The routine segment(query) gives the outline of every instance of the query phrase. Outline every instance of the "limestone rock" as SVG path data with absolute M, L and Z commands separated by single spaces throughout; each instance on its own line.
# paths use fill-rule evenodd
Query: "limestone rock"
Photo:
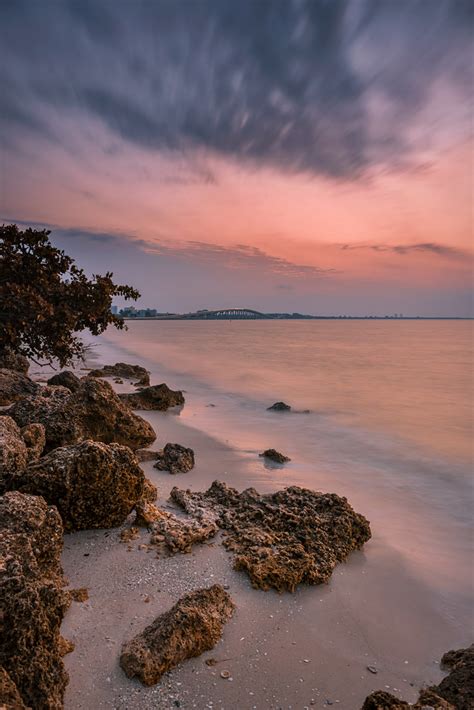
M 63 645 L 60 634 L 60 624 L 69 603 L 69 594 L 62 589 L 64 583 L 60 561 L 63 542 L 63 530 L 60 517 L 56 509 L 48 506 L 42 498 L 9 491 L 0 498 L 0 665 L 8 675 L 26 707 L 59 709 L 63 707 L 63 699 L 68 677 L 63 665 L 61 653 Z
M 159 617 L 140 634 L 130 641 L 124 644 L 121 651 L 120 664 L 129 678 L 137 677 L 144 685 L 152 685 L 158 682 L 163 674 L 186 659 L 198 656 L 204 652 L 213 648 L 221 637 L 225 622 L 232 616 L 235 606 L 227 592 L 219 584 L 206 589 L 198 590 L 184 596 L 167 612 Z
M 264 457 L 269 459 L 278 464 L 282 464 L 291 460 L 290 458 L 274 449 L 266 449 L 263 453 L 259 454 L 260 457 Z
M 216 523 L 227 532 L 223 545 L 235 554 L 234 568 L 246 571 L 255 587 L 265 589 L 275 588 L 279 591 L 294 591 L 299 583 L 318 584 L 328 581 L 337 563 L 344 561 L 352 550 L 361 548 L 371 536 L 369 522 L 361 515 L 356 513 L 345 499 L 333 494 L 324 494 L 294 486 L 272 494 L 261 495 L 254 489 L 250 488 L 241 493 L 221 482 L 215 481 L 205 493 L 194 493 L 173 488 L 170 497 L 192 516 L 204 520 L 209 511 L 216 516 Z
M 148 445 L 153 442 L 156 436 L 150 424 L 133 413 L 118 397 L 109 383 L 91 378 L 81 379 L 79 388 L 74 392 L 64 387 L 44 387 L 36 394 L 22 399 L 14 404 L 7 412 L 21 426 L 36 422 L 43 423 L 46 433 L 46 452 L 61 446 L 75 444 L 85 439 L 92 439 L 106 443 L 119 443 L 134 449 Z
M 160 452 L 154 467 L 160 470 L 168 470 L 171 474 L 184 473 L 190 471 L 194 466 L 194 452 L 191 448 L 187 448 L 180 445 L 179 444 L 167 443 L 162 451 Z
M 62 386 L 68 388 L 72 392 L 76 391 L 79 388 L 81 380 L 71 371 L 66 370 L 54 375 L 49 380 L 48 378 L 47 384 L 53 386 Z
M 133 393 L 120 393 L 120 398 L 133 409 L 146 410 L 153 410 L 164 411 L 171 407 L 183 405 L 185 400 L 181 391 L 173 391 L 164 383 L 140 389 Z
M 114 365 L 106 365 L 99 369 L 91 370 L 88 374 L 89 377 L 113 377 L 131 379 L 137 380 L 136 384 L 146 387 L 150 385 L 149 372 L 141 366 L 137 365 L 132 365 L 125 363 L 117 363 Z
M 34 394 L 40 389 L 40 385 L 29 378 L 26 374 L 12 369 L 0 368 L 0 406 L 8 405 L 16 401 L 25 396 Z
M 275 402 L 274 404 L 267 408 L 267 411 L 278 411 L 282 412 L 284 411 L 286 412 L 291 410 L 291 406 L 285 403 L 286 402 L 278 401 L 280 402 Z
M 66 530 L 73 530 L 114 527 L 122 524 L 137 502 L 142 498 L 144 485 L 144 475 L 131 450 L 118 444 L 108 444 L 87 440 L 79 444 L 55 449 L 35 463 L 27 467 L 25 471 L 14 478 L 14 487 L 24 492 L 43 496 L 47 502 L 57 506 Z
M 153 532 L 150 540 L 153 545 L 163 541 L 171 553 L 181 552 L 186 553 L 190 552 L 194 544 L 201 543 L 216 535 L 218 528 L 217 524 L 212 519 L 196 520 L 197 519 L 187 520 L 179 517 L 173 514 L 155 508 L 159 515 L 156 516 L 152 526 Z
M 8 348 L 0 349 L 0 368 L 5 369 L 14 370 L 26 375 L 29 369 L 29 361 L 25 356 L 17 353 Z

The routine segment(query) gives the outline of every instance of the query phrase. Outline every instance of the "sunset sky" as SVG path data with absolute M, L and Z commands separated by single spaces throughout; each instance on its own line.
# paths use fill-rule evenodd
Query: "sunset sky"
M 139 305 L 174 311 L 231 306 L 312 313 L 472 315 L 472 236 L 473 2 L 466 0 L 144 0 L 1 0 L 0 221 L 51 228 L 53 241 L 73 255 L 90 272 L 114 271 L 117 280 L 135 285 L 143 293 Z

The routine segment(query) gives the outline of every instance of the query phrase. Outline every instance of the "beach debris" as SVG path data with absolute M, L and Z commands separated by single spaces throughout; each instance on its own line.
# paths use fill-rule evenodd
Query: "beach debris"
M 88 600 L 89 596 L 88 589 L 84 587 L 78 588 L 67 590 L 72 600 L 76 602 L 84 602 Z
M 120 533 L 120 541 L 124 543 L 128 543 L 140 537 L 140 532 L 139 527 L 133 526 L 123 529 Z
M 152 685 L 157 683 L 163 674 L 186 659 L 198 656 L 214 647 L 221 637 L 224 625 L 234 612 L 235 606 L 227 592 L 219 584 L 208 588 L 195 591 L 184 596 L 167 612 L 158 617 L 137 636 L 122 646 L 120 664 L 129 678 L 137 677 L 144 685 Z
M 471 710 L 474 706 L 474 643 L 468 648 L 450 651 L 443 655 L 441 662 L 441 667 L 450 670 L 449 674 L 437 685 L 422 690 L 415 705 L 405 702 L 385 691 L 377 691 L 366 698 L 361 710 L 404 710 L 409 707 L 415 710 L 425 710 L 430 707 L 434 710 Z
M 135 414 L 121 401 L 108 382 L 84 377 L 75 393 L 64 387 L 48 386 L 41 388 L 40 392 L 24 397 L 6 411 L 21 427 L 34 422 L 39 422 L 44 425 L 46 434 L 46 452 L 61 446 L 79 443 L 85 439 L 91 439 L 105 443 L 118 443 L 135 449 L 150 445 L 157 437 L 150 424 Z
M 220 672 L 220 677 L 224 679 L 229 679 L 231 676 L 231 674 L 229 670 L 228 670 L 225 669 Z
M 13 370 L 27 375 L 29 368 L 29 361 L 25 356 L 15 352 L 9 348 L 2 348 L 0 351 L 0 368 L 2 369 Z
M 4 406 L 9 405 L 27 395 L 33 395 L 41 389 L 41 385 L 33 381 L 25 374 L 16 370 L 0 368 L 0 406 Z
M 65 582 L 59 562 L 63 544 L 63 529 L 58 512 L 41 498 L 16 492 L 9 492 L 0 497 L 0 596 L 2 607 L 0 645 L 0 676 L 1 702 L 8 708 L 62 708 L 65 688 L 69 680 L 61 659 L 68 645 L 63 643 L 60 633 L 62 619 L 70 601 L 69 593 L 63 589 Z
M 164 411 L 171 407 L 183 405 L 185 401 L 181 391 L 173 391 L 164 383 L 147 387 L 132 393 L 119 393 L 120 399 L 133 409 Z
M 143 448 L 144 449 L 138 449 L 134 452 L 139 462 L 143 462 L 152 460 L 156 460 L 160 455 L 161 452 Z
M 279 402 L 275 402 L 274 404 L 267 408 L 267 411 L 290 411 L 292 407 L 284 402 L 280 401 Z
M 377 674 L 378 673 L 378 669 L 374 666 L 368 665 L 367 668 L 368 671 L 373 674 Z
M 215 481 L 203 494 L 175 488 L 171 490 L 171 498 L 188 513 L 199 520 L 213 519 L 217 525 L 225 530 L 224 546 L 235 554 L 234 568 L 247 572 L 254 587 L 266 590 L 273 588 L 279 591 L 294 591 L 299 583 L 318 584 L 328 581 L 337 563 L 344 561 L 351 551 L 361 548 L 371 536 L 369 522 L 361 515 L 355 512 L 345 498 L 332 494 L 325 494 L 294 486 L 274 493 L 261 495 L 252 487 L 240 493 L 221 481 Z
M 57 448 L 13 477 L 13 487 L 23 492 L 43 496 L 48 503 L 57 506 L 66 530 L 115 527 L 123 523 L 135 505 L 143 497 L 144 475 L 132 451 L 127 447 L 116 444 L 105 444 L 91 440 L 87 440 L 79 444 Z
M 94 369 L 89 371 L 88 376 L 97 378 L 106 377 L 113 377 L 129 379 L 138 379 L 137 385 L 138 384 L 146 387 L 150 385 L 150 381 L 149 372 L 144 367 L 137 365 L 132 365 L 125 363 L 117 363 L 114 365 L 105 365 L 99 369 Z
M 157 544 L 164 543 L 171 553 L 175 553 L 179 552 L 186 553 L 190 552 L 194 544 L 202 543 L 217 534 L 218 528 L 217 524 L 211 520 L 184 519 L 166 511 L 155 509 L 159 513 L 159 517 L 152 523 L 152 534 L 150 540 L 151 544 Z
M 291 460 L 290 458 L 274 449 L 268 449 L 258 455 L 261 457 L 264 457 L 269 459 L 278 464 L 282 464 Z
M 47 380 L 47 384 L 53 386 L 62 386 L 68 389 L 72 392 L 76 391 L 79 388 L 81 380 L 71 371 L 66 370 L 52 376 L 51 378 Z
M 15 474 L 24 470 L 29 462 L 36 460 L 40 455 L 44 447 L 45 439 L 44 427 L 40 424 L 31 424 L 20 430 L 15 421 L 9 416 L 1 416 L 0 421 L 0 495 L 10 488 Z
M 212 657 L 205 660 L 205 664 L 210 667 L 217 665 L 218 661 L 218 660 Z
M 195 465 L 194 452 L 191 448 L 187 448 L 179 444 L 171 443 L 167 443 L 160 453 L 154 466 L 159 470 L 166 470 L 173 474 L 189 472 Z

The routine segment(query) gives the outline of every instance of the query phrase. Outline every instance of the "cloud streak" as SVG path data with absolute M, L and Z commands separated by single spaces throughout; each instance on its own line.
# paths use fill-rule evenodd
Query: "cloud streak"
M 454 259 L 471 258 L 469 254 L 465 250 L 447 245 L 433 242 L 421 242 L 423 243 L 406 244 L 402 245 L 380 244 L 370 244 L 366 245 L 356 244 L 344 244 L 340 245 L 340 249 L 344 251 L 351 250 L 369 250 L 374 252 L 407 255 L 414 253 L 428 253 L 442 257 Z

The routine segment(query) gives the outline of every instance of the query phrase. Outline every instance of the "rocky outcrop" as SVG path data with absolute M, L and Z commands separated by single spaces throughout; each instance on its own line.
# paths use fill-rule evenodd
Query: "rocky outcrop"
M 183 405 L 185 401 L 181 391 L 173 391 L 164 383 L 140 389 L 133 393 L 122 393 L 119 395 L 120 399 L 133 409 L 164 411 L 171 407 Z
M 63 521 L 65 529 L 69 531 L 92 528 L 107 528 L 121 525 L 143 495 L 144 485 L 144 475 L 130 448 L 115 444 L 108 444 L 87 440 L 79 444 L 55 449 L 35 463 L 27 467 L 24 472 L 14 477 L 14 485 L 16 489 L 26 493 L 43 496 L 48 503 L 56 505 Z
M 150 541 L 153 544 L 157 544 L 164 543 L 171 553 L 175 553 L 179 552 L 186 553 L 191 552 L 193 545 L 204 542 L 218 533 L 218 526 L 212 519 L 188 520 L 179 517 L 173 514 L 154 508 L 160 515 L 156 515 L 152 525 L 152 533 Z
M 274 449 L 267 449 L 262 453 L 258 455 L 261 457 L 267 458 L 276 463 L 281 464 L 288 462 L 292 459 Z
M 137 365 L 132 365 L 125 363 L 117 363 L 114 365 L 106 365 L 99 369 L 89 370 L 88 377 L 113 377 L 131 379 L 136 380 L 135 384 L 148 387 L 150 384 L 149 372 L 141 366 Z
M 0 349 L 0 369 L 7 369 L 17 371 L 26 375 L 29 369 L 29 361 L 25 356 L 17 353 L 8 348 Z
M 223 545 L 235 554 L 234 568 L 246 571 L 254 587 L 267 590 L 273 587 L 279 591 L 294 591 L 299 583 L 318 584 L 328 581 L 337 563 L 344 561 L 352 551 L 361 547 L 371 536 L 369 523 L 362 515 L 355 513 L 345 498 L 332 494 L 323 494 L 294 486 L 272 494 L 261 495 L 253 488 L 240 492 L 216 480 L 205 493 L 194 493 L 173 488 L 170 497 L 189 514 L 201 520 L 205 519 L 210 513 L 215 516 L 217 524 L 227 532 Z
M 2 677 L 2 690 L 12 699 L 15 689 L 25 707 L 58 709 L 63 707 L 63 697 L 68 678 L 62 662 L 63 640 L 60 635 L 60 624 L 69 603 L 69 594 L 63 590 L 64 581 L 60 564 L 60 557 L 63 541 L 63 530 L 59 514 L 40 497 L 25 495 L 18 492 L 10 492 L 0 497 L 0 665 L 4 670 Z M 21 708 L 22 704 L 11 707 Z
M 153 466 L 159 470 L 167 470 L 172 474 L 183 473 L 187 472 L 193 468 L 195 463 L 194 456 L 194 452 L 191 448 L 187 448 L 180 445 L 179 444 L 167 443 L 162 451 L 160 451 L 155 464 Z
M 285 403 L 286 402 L 278 401 L 280 402 L 275 402 L 274 404 L 267 408 L 267 411 L 274 411 L 287 412 L 291 410 L 291 406 Z
M 118 397 L 109 383 L 91 378 L 81 380 L 79 388 L 72 393 L 67 388 L 46 386 L 36 394 L 22 399 L 14 404 L 7 412 L 21 427 L 36 422 L 43 423 L 46 433 L 46 452 L 61 446 L 75 444 L 86 439 L 92 439 L 106 443 L 118 443 L 134 449 L 148 445 L 154 441 L 156 436 L 150 424 L 133 413 Z
M 40 389 L 40 385 L 29 378 L 26 374 L 12 369 L 0 368 L 0 406 L 5 406 L 14 403 L 21 398 L 28 395 L 33 395 Z
M 377 691 L 368 696 L 362 706 L 362 710 L 404 710 L 408 708 L 415 710 L 426 710 L 430 707 L 434 710 L 471 710 L 474 706 L 474 644 L 467 648 L 448 652 L 442 657 L 441 666 L 451 671 L 438 685 L 422 690 L 416 703 L 412 705 L 384 691 Z
M 44 446 L 45 439 L 44 428 L 39 424 L 32 424 L 21 430 L 13 419 L 8 416 L 2 416 L 0 420 L 0 495 L 10 488 L 15 474 L 24 471 L 28 463 L 39 458 Z
M 79 388 L 81 380 L 71 371 L 66 370 L 54 375 L 49 380 L 48 378 L 47 384 L 53 386 L 62 386 L 67 388 L 72 392 L 76 391 Z
M 233 613 L 235 606 L 227 592 L 219 584 L 209 588 L 196 591 L 184 596 L 167 612 L 159 617 L 140 634 L 130 641 L 124 644 L 121 651 L 120 664 L 129 678 L 137 677 L 144 685 L 157 684 L 163 674 L 186 659 L 198 656 L 204 652 L 213 648 L 221 637 L 224 625 Z

